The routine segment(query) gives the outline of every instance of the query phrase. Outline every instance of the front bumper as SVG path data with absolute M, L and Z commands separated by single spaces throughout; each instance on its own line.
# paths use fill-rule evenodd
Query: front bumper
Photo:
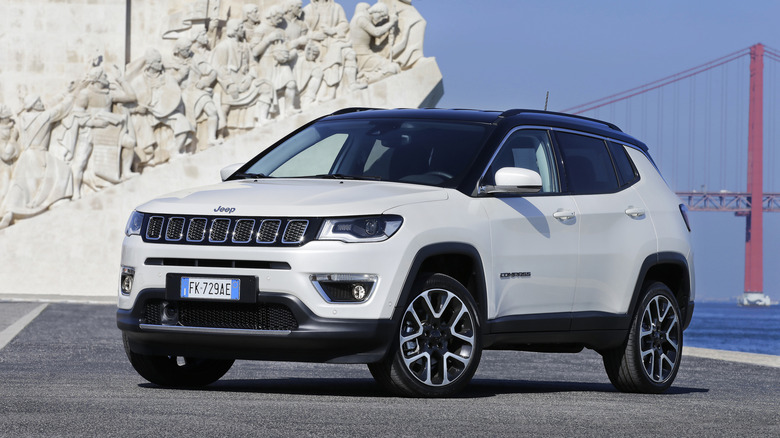
M 140 292 L 133 309 L 117 309 L 117 326 L 127 337 L 130 350 L 140 354 L 180 356 L 208 358 L 289 361 L 343 363 L 370 363 L 380 361 L 386 354 L 396 333 L 394 321 L 390 320 L 342 319 L 318 317 L 293 295 L 260 293 L 257 297 L 257 306 L 269 305 L 287 307 L 294 317 L 295 325 L 283 328 L 273 327 L 267 329 L 223 328 L 183 325 L 179 322 L 150 320 L 147 314 L 149 307 L 166 303 L 180 304 L 194 301 L 166 299 L 166 289 L 147 289 Z

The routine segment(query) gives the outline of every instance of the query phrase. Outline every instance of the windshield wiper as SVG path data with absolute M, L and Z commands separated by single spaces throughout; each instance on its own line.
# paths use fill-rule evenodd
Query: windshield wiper
M 351 180 L 381 180 L 381 177 L 375 176 L 370 176 L 366 175 L 360 176 L 349 175 L 336 173 L 334 174 L 321 174 L 313 176 L 315 178 L 328 179 Z

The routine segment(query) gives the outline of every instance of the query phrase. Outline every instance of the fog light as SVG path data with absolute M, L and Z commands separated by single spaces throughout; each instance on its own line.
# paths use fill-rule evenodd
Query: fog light
M 353 284 L 352 287 L 352 294 L 354 299 L 358 301 L 362 301 L 364 300 L 367 293 L 365 288 L 363 285 L 359 284 Z
M 336 303 L 361 303 L 367 301 L 371 294 L 378 280 L 377 275 L 367 274 L 317 274 L 309 276 L 315 288 L 327 302 Z
M 123 295 L 130 295 L 132 289 L 135 271 L 133 268 L 123 266 L 122 268 L 120 282 L 120 290 Z

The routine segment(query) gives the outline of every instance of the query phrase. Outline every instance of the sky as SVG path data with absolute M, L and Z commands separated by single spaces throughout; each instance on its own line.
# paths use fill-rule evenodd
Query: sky
M 443 76 L 445 94 L 437 106 L 445 108 L 507 109 L 512 108 L 543 109 L 547 91 L 549 95 L 548 109 L 558 111 L 585 103 L 653 81 L 705 63 L 759 43 L 780 50 L 780 0 L 727 1 L 723 0 L 658 0 L 652 1 L 612 0 L 413 0 L 413 4 L 426 20 L 425 55 L 436 59 Z M 724 299 L 740 296 L 744 289 L 744 256 L 745 220 L 730 213 L 692 212 L 691 216 L 698 299 Z M 780 213 L 764 213 L 764 291 L 776 302 L 780 297 Z M 338 0 L 351 19 L 358 0 Z M 764 119 L 765 125 L 777 122 Z

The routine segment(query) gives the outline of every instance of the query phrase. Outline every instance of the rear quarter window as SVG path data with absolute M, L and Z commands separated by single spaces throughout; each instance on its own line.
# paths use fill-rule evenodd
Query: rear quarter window
M 625 146 L 621 144 L 612 142 L 608 142 L 609 148 L 613 158 L 616 167 L 620 185 L 621 187 L 633 184 L 638 178 L 638 174 L 625 149 Z

